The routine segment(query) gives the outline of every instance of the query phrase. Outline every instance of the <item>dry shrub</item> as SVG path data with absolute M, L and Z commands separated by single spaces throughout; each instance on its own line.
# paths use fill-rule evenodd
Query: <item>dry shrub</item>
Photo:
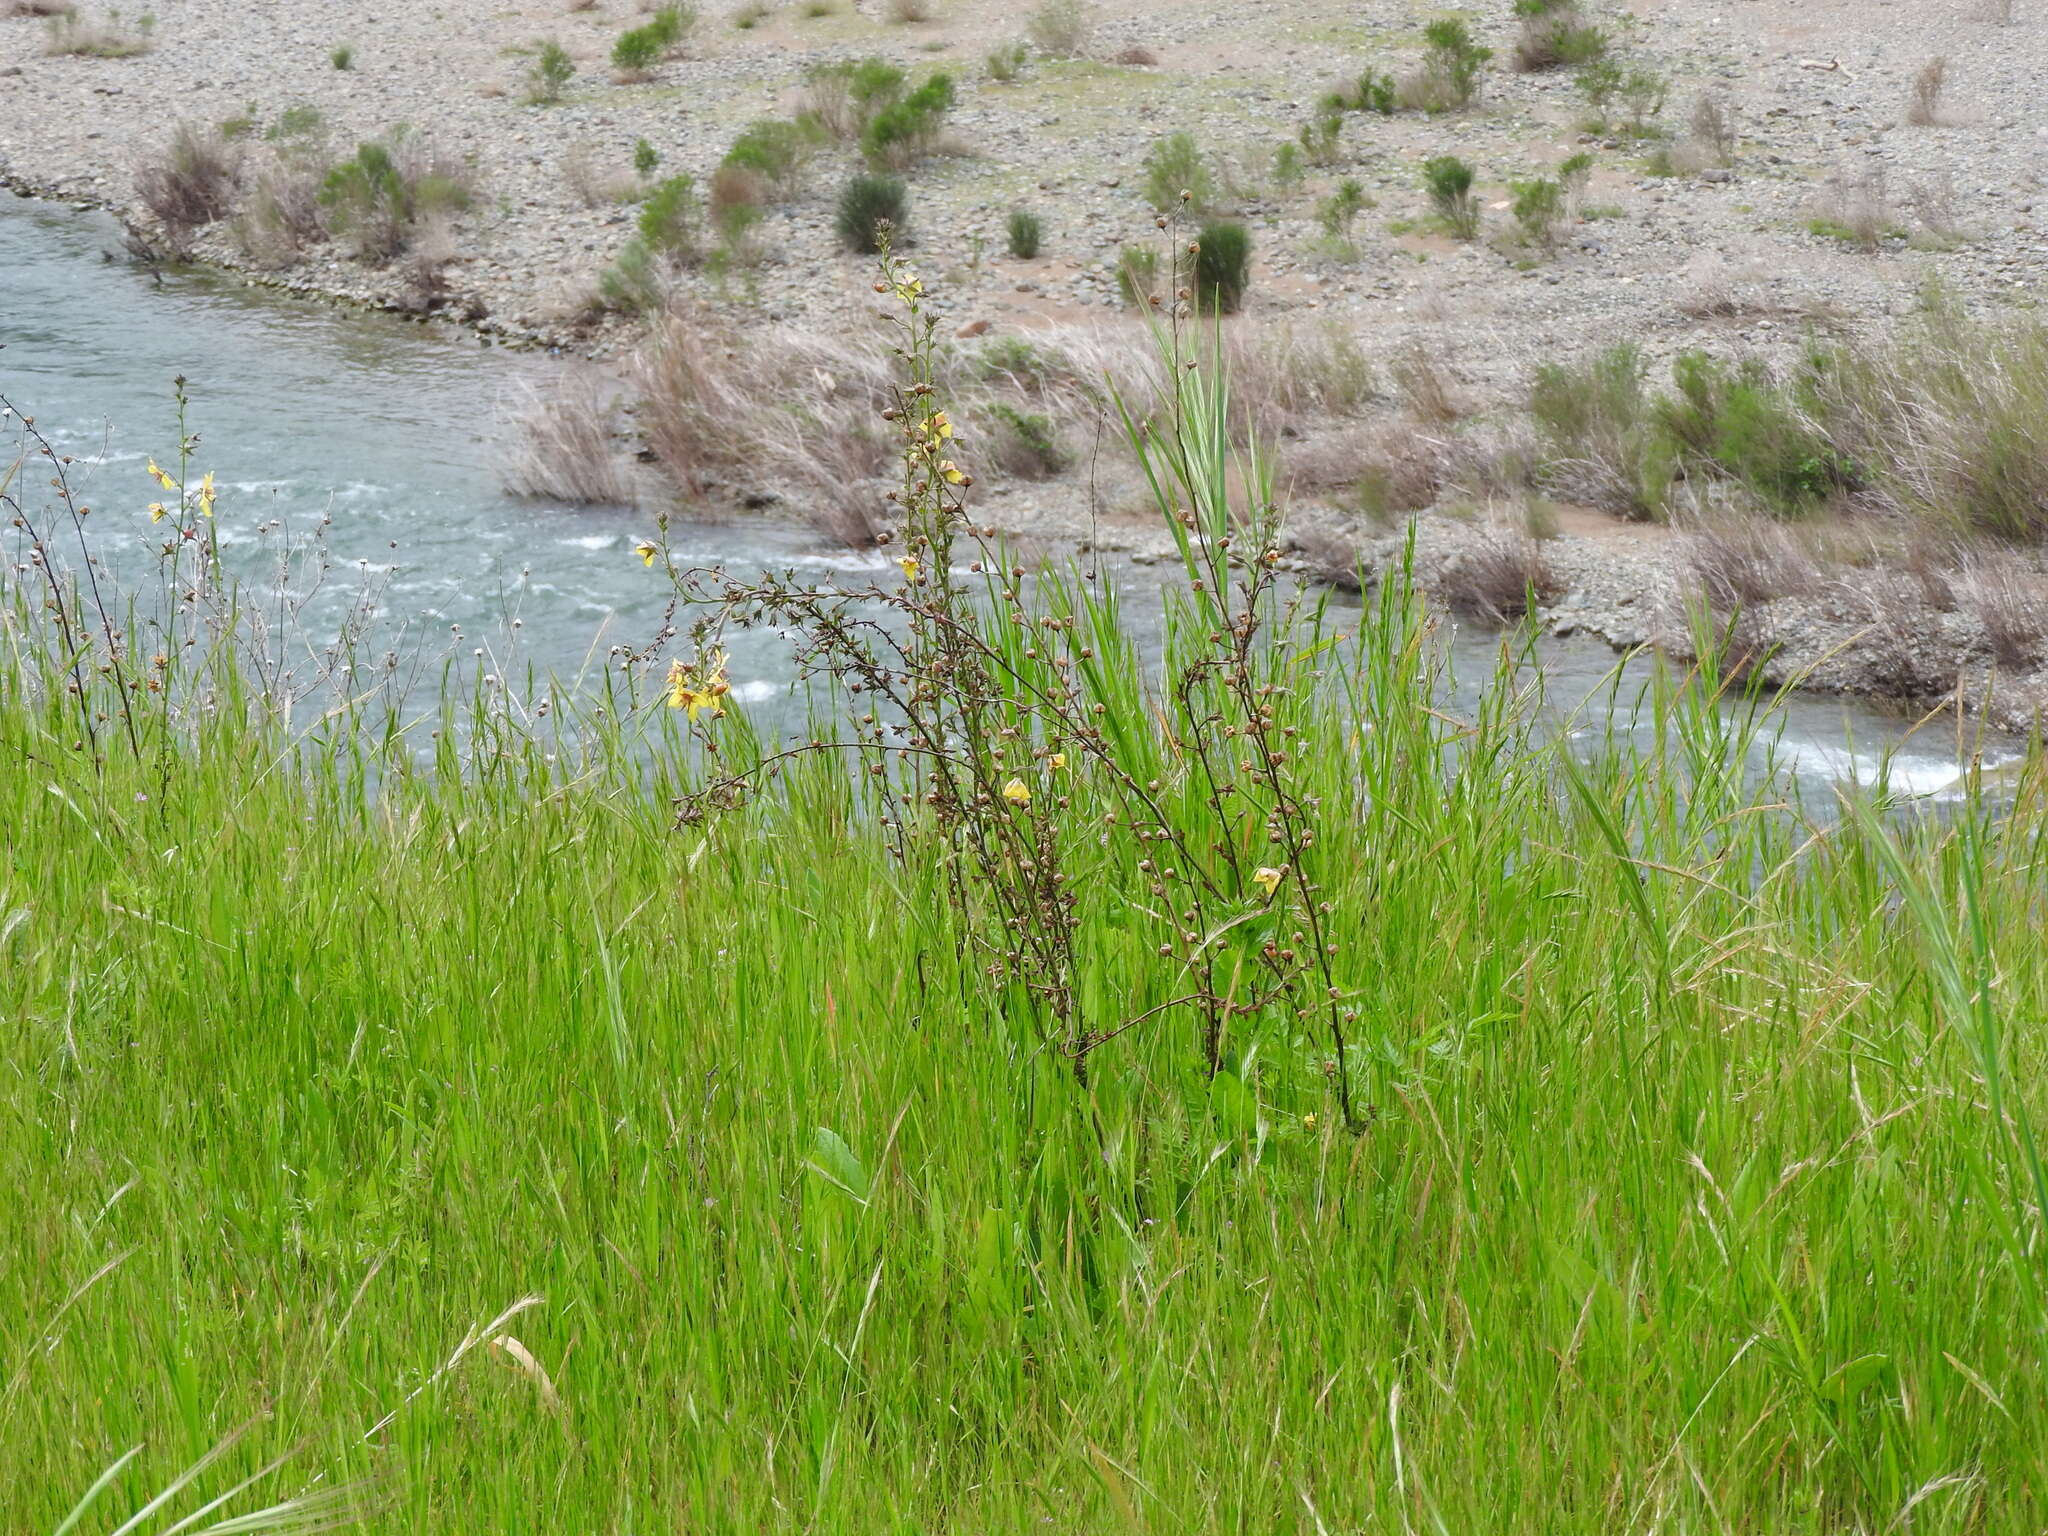
M 439 309 L 449 300 L 452 290 L 446 271 L 458 255 L 452 222 L 444 213 L 435 213 L 420 221 L 403 253 L 399 268 L 404 306 L 414 312 L 427 313 Z
M 1453 422 L 1464 414 L 1464 407 L 1454 391 L 1449 371 L 1441 359 L 1419 340 L 1410 342 L 1396 354 L 1390 366 L 1395 392 L 1414 418 L 1420 422 L 1439 425 Z
M 1941 242 L 1953 242 L 1963 237 L 1957 189 L 1952 178 L 1945 171 L 1936 171 L 1910 182 L 1907 194 L 1908 205 L 1924 230 Z
M 137 196 L 165 230 L 175 245 L 183 246 L 194 232 L 229 215 L 240 188 L 241 156 L 239 148 L 216 129 L 201 128 L 189 123 L 178 123 L 166 145 L 138 160 L 134 177 Z
M 1447 561 L 1433 585 L 1452 611 L 1471 619 L 1497 624 L 1508 623 L 1553 600 L 1563 590 L 1541 543 L 1522 530 L 1499 528 L 1485 531 Z
M 1094 27 L 1092 8 L 1081 0 L 1045 0 L 1026 17 L 1025 29 L 1028 39 L 1041 53 L 1054 58 L 1078 57 L 1086 52 Z
M 1156 67 L 1160 62 L 1158 55 L 1152 50 L 1141 45 L 1130 45 L 1119 50 L 1113 57 L 1113 62 L 1119 65 L 1129 67 Z
M 1688 117 L 1689 144 L 1695 146 L 1699 157 L 1714 166 L 1728 166 L 1734 162 L 1739 137 L 1733 110 L 1726 97 L 1718 92 L 1702 91 L 1694 98 Z
M 68 17 L 76 11 L 74 0 L 11 0 L 5 13 L 11 17 L 41 18 Z
M 1815 580 L 1814 567 L 1783 528 L 1760 520 L 1744 520 L 1694 532 L 1685 539 L 1686 563 L 1711 608 L 1718 612 L 1752 607 L 1810 590 Z
M 1890 200 L 1885 169 L 1882 165 L 1873 163 L 1854 168 L 1839 169 L 1826 180 L 1814 211 L 1815 231 L 1854 243 L 1874 252 L 1896 227 L 1897 219 Z
M 145 15 L 133 30 L 128 27 L 116 11 L 102 19 L 88 18 L 69 6 L 60 10 L 28 12 L 47 16 L 49 25 L 44 52 L 53 55 L 76 55 L 108 59 L 133 57 L 149 52 L 152 46 L 153 17 Z
M 1995 566 L 1979 561 L 1966 571 L 1963 581 L 1970 608 L 1984 629 L 1986 642 L 1997 665 L 2009 671 L 2030 672 L 2042 665 L 2048 637 L 2048 585 L 2038 573 L 2021 571 L 2004 562 Z
M 275 155 L 266 160 L 256 174 L 242 213 L 235 221 L 234 234 L 244 254 L 263 267 L 282 268 L 296 264 L 309 248 L 326 240 L 318 198 L 322 171 L 307 159 L 292 155 Z
M 628 462 L 619 451 L 613 426 L 619 410 L 613 385 L 580 371 L 562 376 L 548 390 L 528 389 L 517 416 L 517 438 L 504 470 L 504 485 L 509 494 L 578 505 L 633 505 L 638 500 Z
M 615 206 L 636 201 L 644 190 L 639 177 L 623 169 L 607 170 L 599 166 L 596 148 L 589 140 L 577 140 L 564 151 L 561 170 L 564 183 L 579 205 L 586 208 Z
M 888 339 L 879 335 L 829 338 L 789 330 L 737 332 L 707 308 L 679 299 L 660 317 L 634 365 L 642 427 L 654 457 L 685 492 L 700 495 L 729 485 L 734 477 L 778 477 L 805 490 L 809 514 L 822 530 L 851 543 L 871 542 L 885 504 L 873 483 L 891 463 L 890 446 L 877 430 L 881 411 L 893 398 L 893 368 Z
M 566 10 L 571 13 L 579 13 L 588 12 L 595 9 L 599 0 L 567 0 Z
M 938 12 L 935 0 L 887 0 L 886 14 L 889 21 L 900 24 L 920 24 L 932 20 Z
M 1929 623 L 1913 579 L 1893 571 L 1870 571 L 1838 584 L 1836 596 L 1860 628 L 1852 649 L 1868 693 L 1905 701 L 1932 702 L 1954 693 L 1960 681 L 1962 657 L 1936 626 Z
M 1947 62 L 1946 57 L 1938 56 L 1919 69 L 1912 83 L 1907 114 L 1907 122 L 1920 126 L 1934 126 L 1941 121 L 1942 98 L 1946 82 Z
M 1232 394 L 1233 426 L 1239 438 L 1253 432 L 1266 441 L 1297 435 L 1310 426 L 1357 415 L 1378 395 L 1372 367 L 1354 336 L 1334 324 L 1303 332 L 1285 323 L 1277 329 L 1251 333 L 1233 330 L 1225 334 L 1225 351 Z

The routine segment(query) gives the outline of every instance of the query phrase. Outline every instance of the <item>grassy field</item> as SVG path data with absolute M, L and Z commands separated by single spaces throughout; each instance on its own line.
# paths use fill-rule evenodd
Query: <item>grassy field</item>
M 1535 727 L 1536 701 L 1510 674 L 1479 718 L 1438 704 L 1425 616 L 1390 587 L 1366 623 L 1315 652 L 1320 675 L 1281 716 L 1304 731 L 1293 749 L 1315 883 L 1303 882 L 1329 940 L 1350 1042 L 1340 1062 L 1299 977 L 1258 1004 L 1226 1009 L 1211 1051 L 1176 1004 L 1195 964 L 1160 949 L 1154 876 L 1119 838 L 1108 757 L 1036 760 L 1032 824 L 1055 835 L 1078 901 L 1071 978 L 1097 1028 L 1084 1086 L 1043 1008 L 1015 976 L 992 977 L 957 835 L 883 826 L 873 791 L 821 759 L 698 825 L 677 826 L 701 750 L 660 710 L 673 751 L 616 752 L 487 728 L 427 763 L 246 725 L 231 706 L 129 749 L 77 750 L 78 708 L 46 655 L 0 667 L 0 1501 L 7 1530 L 46 1532 L 133 1446 L 79 1531 L 198 1529 L 291 1498 L 301 1528 L 348 1515 L 375 1532 L 2037 1532 L 2048 1518 L 2037 1110 L 2048 969 L 2039 942 L 2040 781 L 1996 810 L 1807 814 L 1747 773 L 1764 718 L 1694 678 L 1649 699 L 1659 743 L 1586 753 Z M 1168 705 L 1111 667 L 1086 696 L 1112 703 L 1157 796 L 1223 860 L 1245 822 L 1204 808 Z M 1210 950 L 1290 940 L 1272 905 L 1293 900 L 1241 879 Z M 282 1456 L 283 1465 L 199 1520 L 177 1523 Z M 137 1526 L 121 1522 L 219 1453 Z

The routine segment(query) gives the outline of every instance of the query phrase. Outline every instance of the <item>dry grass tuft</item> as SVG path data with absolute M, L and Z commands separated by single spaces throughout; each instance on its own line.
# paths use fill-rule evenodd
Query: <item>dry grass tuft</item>
M 1553 600 L 1562 588 L 1541 543 L 1522 530 L 1501 528 L 1486 531 L 1447 562 L 1433 585 L 1452 611 L 1471 619 L 1497 624 L 1508 623 Z
M 1920 126 L 1935 126 L 1941 121 L 1942 99 L 1946 81 L 1947 59 L 1938 55 L 1918 71 L 1912 84 L 1907 114 L 1907 122 Z
M 2039 573 L 2019 570 L 2009 563 L 1992 564 L 1979 560 L 1966 571 L 1962 583 L 1971 611 L 1982 626 L 1995 664 L 2011 672 L 2030 672 L 2039 668 L 2048 657 L 2048 585 Z
M 1441 425 L 1455 421 L 1465 414 L 1464 405 L 1454 390 L 1449 368 L 1439 356 L 1418 340 L 1409 343 L 1397 353 L 1389 367 L 1396 394 L 1418 422 Z
M 1686 563 L 1711 608 L 1720 613 L 1749 608 L 1811 590 L 1817 577 L 1812 563 L 1783 528 L 1760 520 L 1743 520 L 1693 532 L 1686 540 Z
M 588 374 L 576 373 L 563 376 L 548 394 L 530 390 L 517 416 L 517 439 L 504 471 L 504 485 L 509 494 L 577 505 L 635 505 L 638 498 L 629 464 L 620 452 L 614 428 L 619 406 L 612 386 Z
M 238 147 L 216 130 L 180 122 L 162 148 L 139 159 L 133 178 L 138 198 L 163 227 L 175 247 L 183 248 L 195 231 L 226 217 L 233 209 L 240 187 L 242 158 Z
M 153 18 L 147 16 L 131 28 L 115 12 L 102 19 L 89 18 L 70 8 L 48 12 L 28 12 L 48 16 L 48 30 L 45 52 L 52 55 L 73 55 L 111 59 L 133 57 L 149 52 L 152 46 Z

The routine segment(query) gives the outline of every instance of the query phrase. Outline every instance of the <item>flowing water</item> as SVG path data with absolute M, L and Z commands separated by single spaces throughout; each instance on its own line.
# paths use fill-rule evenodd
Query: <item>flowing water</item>
M 625 509 L 569 508 L 506 495 L 500 482 L 508 422 L 523 391 L 545 382 L 554 360 L 493 349 L 456 330 L 332 308 L 201 276 L 152 274 L 118 258 L 119 233 L 105 217 L 0 194 L 0 392 L 78 463 L 96 550 L 123 574 L 141 575 L 164 531 L 149 524 L 147 459 L 173 460 L 178 434 L 172 379 L 183 376 L 191 403 L 187 428 L 200 436 L 192 470 L 213 470 L 221 493 L 219 525 L 228 562 L 259 586 L 274 559 L 251 529 L 273 518 L 305 530 L 330 517 L 324 535 L 335 568 L 299 619 L 308 636 L 333 634 L 365 592 L 371 593 L 378 641 L 458 655 L 481 646 L 498 671 L 530 666 L 568 679 L 601 665 L 611 644 L 644 644 L 662 625 L 666 588 L 631 552 L 652 519 Z M 1841 701 L 1803 697 L 1788 706 L 1780 751 L 1810 781 L 1867 776 L 1887 753 L 1894 788 L 1939 793 L 1959 772 L 1954 733 L 1906 735 L 1903 721 Z M 671 524 L 670 540 L 683 561 L 847 572 L 864 564 L 799 526 L 752 519 Z M 1600 687 L 1616 658 L 1597 643 L 1553 641 L 1539 651 L 1552 701 L 1573 705 Z M 732 660 L 737 696 L 769 707 L 783 694 L 788 671 L 771 636 L 749 636 Z M 1491 675 L 1497 638 L 1474 633 L 1453 638 L 1454 664 L 1468 678 Z M 1126 567 L 1107 570 L 1141 617 L 1157 577 Z M 2011 754 L 2013 744 L 1983 742 L 1988 760 Z

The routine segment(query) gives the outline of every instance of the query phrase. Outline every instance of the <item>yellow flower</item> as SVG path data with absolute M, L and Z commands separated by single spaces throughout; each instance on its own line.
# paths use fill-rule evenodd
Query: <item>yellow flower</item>
M 1064 769 L 1067 765 L 1067 755 L 1063 752 L 1056 751 L 1048 754 L 1047 761 L 1050 767 L 1056 770 Z
M 1303 1115 L 1302 1123 L 1305 1130 L 1313 1130 L 1317 1123 L 1317 1116 L 1312 1112 Z
M 943 441 L 951 438 L 955 432 L 945 411 L 939 411 L 932 414 L 923 425 L 927 435 L 936 440 Z
M 905 303 L 910 303 L 921 297 L 924 292 L 921 281 L 914 273 L 906 270 L 901 276 L 895 286 L 896 296 Z
M 724 671 L 725 655 L 718 652 L 700 674 L 693 675 L 680 660 L 673 661 L 668 674 L 666 700 L 669 707 L 685 710 L 691 723 L 695 723 L 700 713 L 708 709 L 714 719 L 722 717 L 724 710 L 720 701 L 730 690 Z
M 209 471 L 203 476 L 201 486 L 198 493 L 198 504 L 201 515 L 209 518 L 213 516 L 216 497 L 215 493 L 213 472 Z
M 634 545 L 634 552 L 642 558 L 644 566 L 651 567 L 659 552 L 657 546 L 650 541 L 642 540 Z
M 152 523 L 160 522 L 167 514 L 167 507 L 161 502 L 149 503 L 148 510 Z
M 952 460 L 942 460 L 939 466 L 939 472 L 947 483 L 954 485 L 962 485 L 966 483 L 967 477 Z
M 1285 875 L 1283 869 L 1270 867 L 1260 867 L 1253 872 L 1252 881 L 1262 889 L 1269 898 L 1273 895 Z
M 147 473 L 165 490 L 174 491 L 178 489 L 177 482 L 151 458 L 147 463 Z
M 1012 778 L 1007 782 L 1002 791 L 1003 797 L 1013 804 L 1021 807 L 1029 805 L 1031 798 L 1030 791 L 1020 778 Z
M 897 563 L 903 574 L 906 582 L 914 584 L 919 580 L 922 568 L 920 562 L 913 557 L 907 555 L 898 558 Z

